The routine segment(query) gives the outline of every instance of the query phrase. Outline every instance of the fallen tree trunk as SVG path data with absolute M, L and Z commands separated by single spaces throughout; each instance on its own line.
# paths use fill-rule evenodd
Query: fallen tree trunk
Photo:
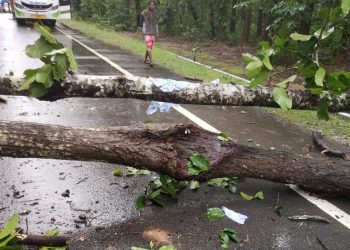
M 228 84 L 209 84 L 193 83 L 182 81 L 177 81 L 166 79 L 159 79 L 136 77 L 129 79 L 123 76 L 104 76 L 82 75 L 68 75 L 63 82 L 61 82 L 59 88 L 55 88 L 49 93 L 49 97 L 60 98 L 75 96 L 76 97 L 99 97 L 132 98 L 177 103 L 245 106 L 258 106 L 273 107 L 277 106 L 272 97 L 271 89 L 263 87 L 259 87 L 254 90 L 244 86 Z M 308 91 L 289 90 L 288 95 L 293 99 L 293 108 L 298 109 L 315 109 L 320 99 L 319 95 L 313 95 Z M 17 91 L 22 80 L 20 77 L 8 76 L 0 76 L 0 94 L 7 95 L 22 95 L 28 93 Z M 335 112 L 350 110 L 350 94 L 345 94 L 335 97 L 330 97 L 329 110 Z
M 101 161 L 147 169 L 168 175 L 179 180 L 188 180 L 192 179 L 203 180 L 211 178 L 236 176 L 258 178 L 283 183 L 296 184 L 314 192 L 330 193 L 334 195 L 341 195 L 348 196 L 350 192 L 350 162 L 338 159 L 319 158 L 315 159 L 303 157 L 289 153 L 255 148 L 237 144 L 232 141 L 227 142 L 219 141 L 216 134 L 204 130 L 192 125 L 175 124 L 139 125 L 124 127 L 114 127 L 99 129 L 88 129 L 31 123 L 11 122 L 1 121 L 0 126 L 0 155 L 12 157 L 31 157 L 97 161 Z M 188 158 L 195 153 L 199 153 L 205 156 L 210 163 L 212 169 L 197 176 L 189 176 L 187 168 Z

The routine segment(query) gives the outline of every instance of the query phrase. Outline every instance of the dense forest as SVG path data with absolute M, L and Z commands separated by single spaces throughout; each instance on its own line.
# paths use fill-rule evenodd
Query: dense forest
M 341 0 L 248 0 L 244 1 L 234 0 L 158 0 L 159 27 L 162 34 L 170 36 L 194 39 L 210 39 L 226 41 L 233 45 L 252 43 L 262 40 L 267 40 L 282 30 L 286 29 L 290 32 L 297 32 L 303 34 L 308 34 L 319 29 L 327 16 L 330 9 L 337 9 L 331 13 L 335 18 L 341 14 L 341 8 L 333 8 L 340 5 Z M 142 10 L 147 7 L 148 0 L 72 0 L 75 16 L 84 20 L 93 22 L 105 26 L 112 27 L 117 30 L 136 31 L 138 26 L 138 18 Z M 342 18 L 337 26 L 337 35 L 333 37 L 332 49 L 336 51 L 342 50 L 349 43 L 350 35 L 350 19 L 349 15 L 346 19 Z

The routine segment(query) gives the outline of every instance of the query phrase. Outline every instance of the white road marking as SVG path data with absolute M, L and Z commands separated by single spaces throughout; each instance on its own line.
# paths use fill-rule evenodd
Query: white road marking
M 100 58 L 122 73 L 127 77 L 130 79 L 134 79 L 135 77 L 135 76 L 118 65 L 112 61 L 108 58 L 104 56 L 95 50 L 86 45 L 65 32 L 57 27 L 56 28 L 56 29 L 65 35 L 70 39 L 74 41 L 86 49 Z
M 241 77 L 234 75 L 224 71 L 218 69 L 204 64 L 203 63 L 195 62 L 194 61 L 190 59 L 176 54 L 171 52 L 167 52 L 170 54 L 182 59 L 198 65 L 208 68 L 215 71 L 231 77 L 239 80 L 242 81 L 247 84 L 250 84 L 250 81 Z
M 310 202 L 332 217 L 345 226 L 350 229 L 350 215 L 345 212 L 332 204 L 328 201 L 311 196 L 294 185 L 288 185 L 289 187 Z M 186 117 L 197 125 L 204 129 L 214 133 L 220 133 L 220 131 L 197 116 L 179 105 L 175 105 L 174 109 Z M 68 34 L 56 27 L 56 29 L 64 34 L 69 38 L 73 40 L 85 48 L 92 53 L 96 55 L 124 74 L 129 78 L 133 79 L 137 77 L 133 75 L 133 74 L 127 71 L 107 58 L 88 46 L 74 38 Z
M 350 229 L 350 215 L 345 212 L 326 200 L 311 196 L 307 193 L 295 185 L 288 185 L 289 187 L 303 197 L 310 202 L 315 205 L 323 211 L 345 226 L 349 229 Z
M 222 132 L 218 130 L 200 118 L 189 111 L 183 107 L 179 105 L 175 105 L 173 108 L 180 113 L 199 126 L 204 129 L 211 132 L 218 134 Z

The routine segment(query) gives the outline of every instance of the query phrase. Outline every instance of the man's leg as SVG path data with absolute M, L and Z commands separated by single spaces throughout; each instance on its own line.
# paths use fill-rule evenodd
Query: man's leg
M 152 35 L 151 37 L 150 35 L 150 40 L 148 50 L 148 52 L 150 60 L 150 65 L 153 66 L 152 60 L 153 62 L 152 51 L 153 47 L 156 39 L 154 35 Z

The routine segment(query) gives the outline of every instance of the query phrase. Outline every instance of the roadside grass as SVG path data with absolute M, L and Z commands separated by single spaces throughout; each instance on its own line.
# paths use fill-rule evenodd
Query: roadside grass
M 331 119 L 328 121 L 319 120 L 317 117 L 316 111 L 308 110 L 295 110 L 285 111 L 281 109 L 277 108 L 265 108 L 265 110 L 278 116 L 286 120 L 291 122 L 296 123 L 307 129 L 317 131 L 323 132 L 327 137 L 332 138 L 336 140 L 341 142 L 350 143 L 350 121 L 342 118 L 338 115 L 332 114 L 330 116 Z
M 210 82 L 219 78 L 221 83 L 228 83 L 232 82 L 237 84 L 246 85 L 243 81 L 220 73 L 196 64 L 189 62 L 169 53 L 169 50 L 160 45 L 154 48 L 153 54 L 155 59 L 155 63 L 168 69 L 178 74 L 189 77 L 195 77 L 204 81 L 205 82 Z M 112 45 L 120 47 L 143 58 L 145 51 L 145 46 L 144 42 L 141 38 L 141 33 L 139 40 L 128 37 L 127 35 L 116 32 L 110 29 L 104 28 L 91 23 L 75 20 L 62 20 L 61 23 L 75 30 L 82 32 L 88 36 Z

